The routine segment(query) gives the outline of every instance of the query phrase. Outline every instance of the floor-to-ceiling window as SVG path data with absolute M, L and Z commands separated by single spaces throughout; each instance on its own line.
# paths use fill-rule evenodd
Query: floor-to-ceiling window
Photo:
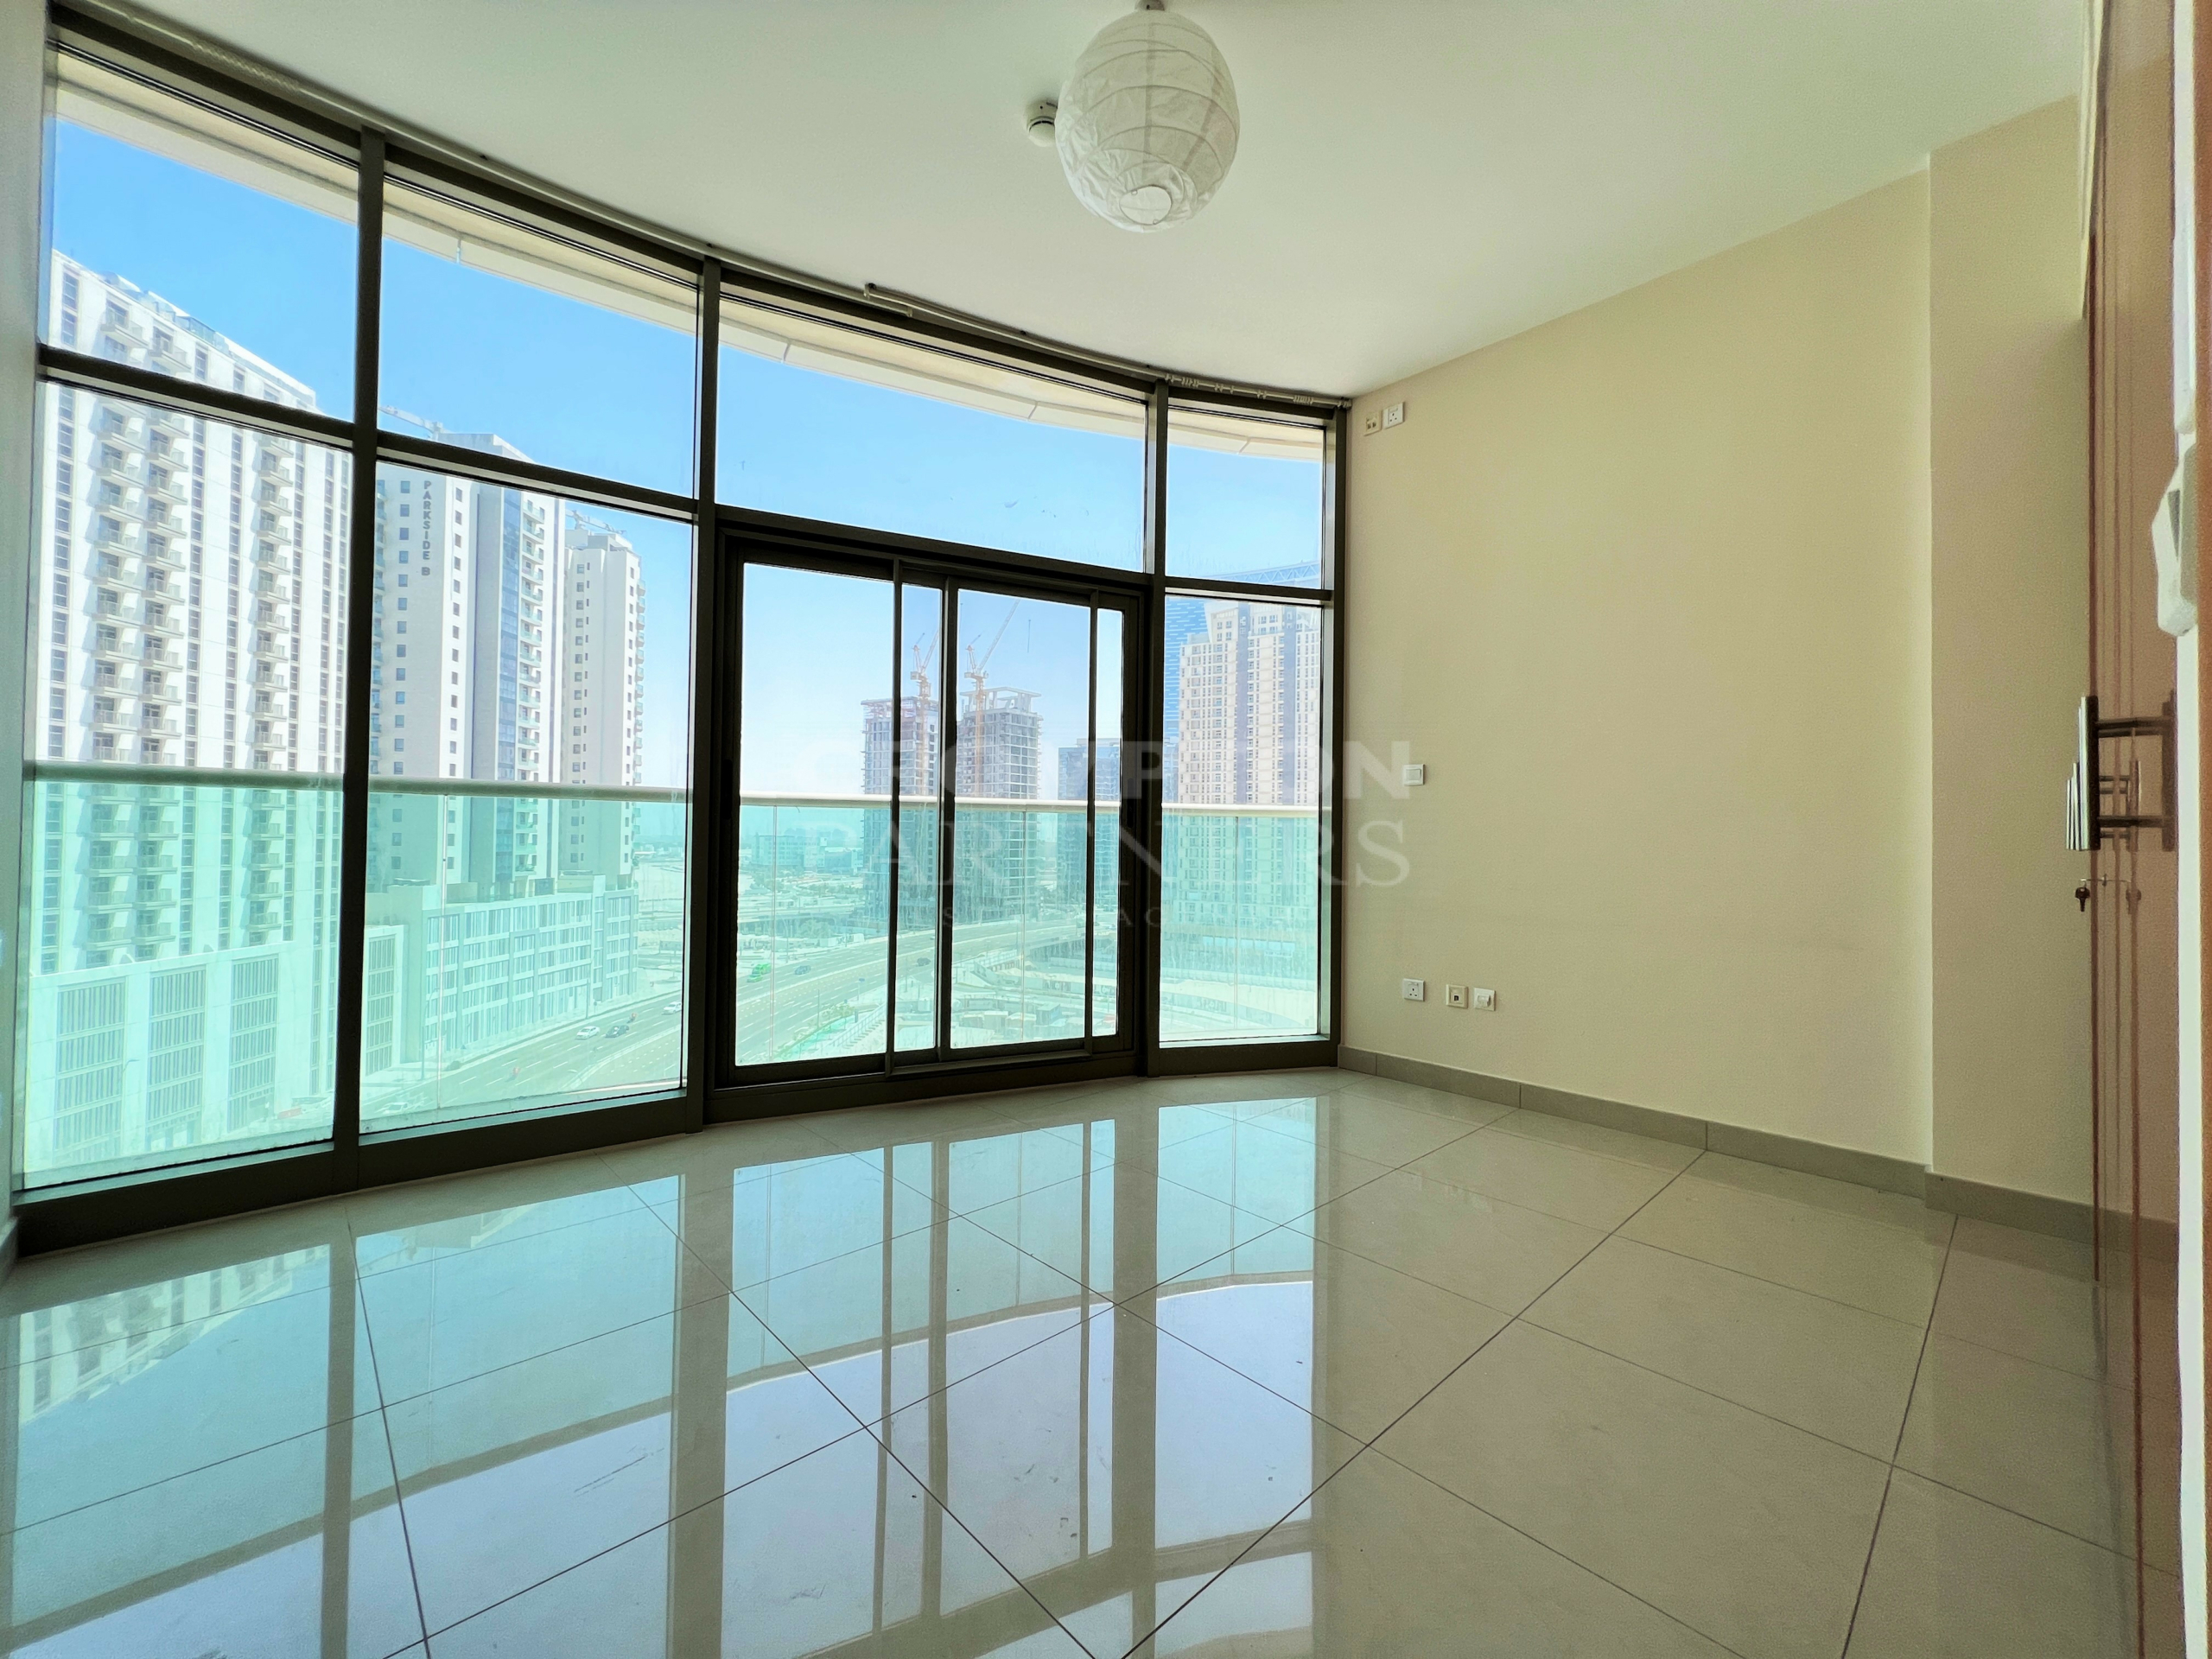
M 1306 1037 L 1325 1032 L 1325 817 L 1331 784 L 1327 716 L 1334 621 L 1324 592 L 1332 561 L 1326 541 L 1326 429 L 1319 424 L 1176 404 L 1168 420 L 1166 569 L 1172 584 L 1164 604 L 1162 895 L 1160 1022 L 1163 1040 L 1185 1043 Z
M 168 1219 L 818 1103 L 791 1084 L 927 1093 L 1075 1065 L 1086 1075 L 1178 1065 L 1191 1046 L 1326 1044 L 1337 411 L 1319 403 L 1181 388 L 1156 373 L 770 279 L 478 171 L 439 143 L 388 135 L 74 26 L 63 15 L 53 61 L 35 545 L 27 647 L 16 1168 L 33 1245 L 141 1226 L 101 1182 L 162 1175 Z
M 50 192 L 40 337 L 48 346 L 188 391 L 210 387 L 269 413 L 267 423 L 53 378 L 42 383 L 25 702 L 24 868 L 18 1180 L 43 1185 L 327 1140 L 334 1122 L 348 527 L 355 481 L 352 454 L 286 419 L 344 410 L 352 395 L 355 178 L 351 160 L 156 94 L 91 64 L 64 58 L 48 130 Z
M 381 461 L 376 476 L 365 931 L 377 974 L 392 963 L 391 1027 L 365 1009 L 361 1113 L 364 1129 L 416 1125 L 682 1086 L 694 534 L 687 518 L 611 506 L 616 481 L 680 493 L 692 471 L 696 291 L 676 276 L 416 185 L 394 182 L 385 191 L 378 416 L 381 427 L 480 458 L 469 475 L 425 459 Z M 590 473 L 602 482 L 594 500 L 501 467 L 522 461 Z

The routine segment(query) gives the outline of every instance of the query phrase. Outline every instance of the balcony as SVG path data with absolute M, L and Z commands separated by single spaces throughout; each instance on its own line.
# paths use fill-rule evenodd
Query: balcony
M 96 329 L 99 336 L 117 340 L 135 350 L 146 350 L 151 345 L 149 332 L 142 322 L 126 314 L 121 316 L 104 313 Z

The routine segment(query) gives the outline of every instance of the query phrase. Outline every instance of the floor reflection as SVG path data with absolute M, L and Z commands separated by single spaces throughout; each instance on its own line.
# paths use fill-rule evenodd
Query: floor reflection
M 1314 1416 L 1314 1239 L 1267 1218 L 1313 1209 L 1317 1149 L 1309 1098 L 1169 1109 L 1067 1096 L 1025 1122 L 998 1105 L 848 1115 L 772 1135 L 739 1129 L 320 1206 L 87 1255 L 66 1272 L 36 1262 L 10 1286 L 7 1624 L 15 1653 L 203 1656 L 442 1653 L 1039 1654 L 1122 1651 L 1287 1516 L 1357 1446 Z M 1281 1535 L 1255 1586 L 1272 1619 L 1306 1593 L 1305 1558 Z
M 1945 1217 L 1897 1196 L 1395 1084 L 1319 1074 L 1082 1087 L 739 1126 L 25 1262 L 0 1290 L 0 1370 L 11 1394 L 0 1452 L 0 1649 L 25 1655 L 200 1659 L 888 1656 L 1252 1659 L 1435 1652 L 1679 1655 L 2133 1653 L 2137 1532 L 2162 1653 L 2177 1603 L 2178 1522 L 2170 1494 L 2135 1525 L 2082 1249 Z

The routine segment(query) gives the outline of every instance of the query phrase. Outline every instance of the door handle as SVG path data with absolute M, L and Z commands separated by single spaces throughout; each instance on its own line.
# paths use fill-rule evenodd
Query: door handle
M 2091 895 L 2091 888 L 2088 883 L 2085 880 L 2076 885 L 2074 895 L 2082 912 L 2086 912 L 2087 905 Z

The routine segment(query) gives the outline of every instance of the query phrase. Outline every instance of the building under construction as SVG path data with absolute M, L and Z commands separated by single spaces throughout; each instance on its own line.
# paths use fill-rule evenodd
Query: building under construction
M 954 779 L 957 794 L 962 798 L 1033 799 L 1040 798 L 1042 716 L 1035 709 L 1039 694 L 1011 688 L 986 687 L 968 695 L 956 735 Z M 919 801 L 933 798 L 938 783 L 939 706 L 932 696 L 914 694 L 902 698 L 868 700 L 863 704 L 863 794 L 888 796 L 893 770 L 894 706 L 904 744 L 898 762 L 901 798 Z
M 977 686 L 968 696 L 961 715 L 956 740 L 954 782 L 956 795 L 962 798 L 1032 799 L 1039 798 L 1042 717 L 1036 710 L 1037 693 L 1012 688 Z
M 903 749 L 899 764 L 899 789 L 903 798 L 925 800 L 935 798 L 938 779 L 939 707 L 934 697 L 923 694 L 893 699 L 868 700 L 863 704 L 864 716 L 862 793 L 873 796 L 889 796 L 893 772 L 894 705 L 902 727 Z

